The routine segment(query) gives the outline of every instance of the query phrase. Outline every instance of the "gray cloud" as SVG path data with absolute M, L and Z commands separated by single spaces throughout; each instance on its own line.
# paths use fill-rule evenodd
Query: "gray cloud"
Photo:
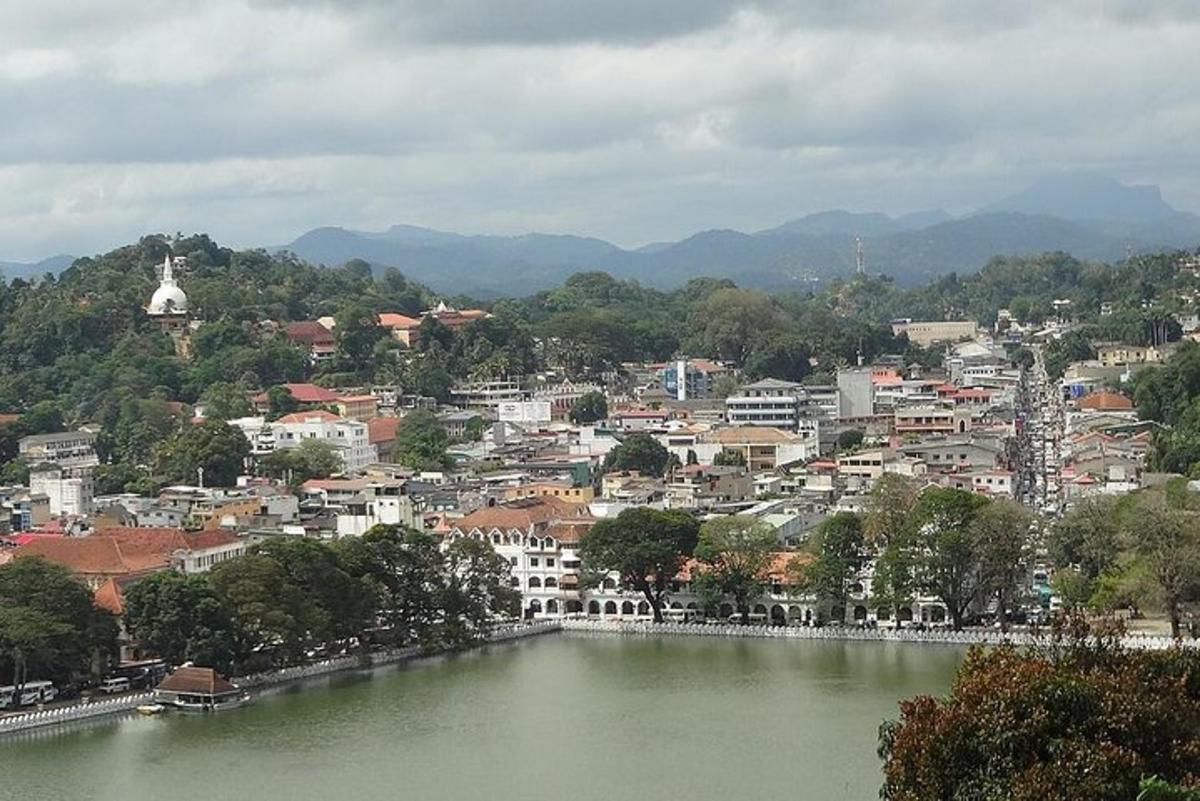
M 1039 174 L 1071 168 L 1106 172 L 1130 182 L 1159 182 L 1175 205 L 1200 209 L 1200 77 L 1194 63 L 1200 36 L 1200 7 L 1193 3 L 818 2 L 691 0 L 594 0 L 272 2 L 265 0 L 79 0 L 0 9 L 0 258 L 28 258 L 65 250 L 88 253 L 154 230 L 206 230 L 233 244 L 277 244 L 314 225 L 385 226 L 402 221 L 474 232 L 575 231 L 635 244 L 715 226 L 761 228 L 809 211 L 833 207 L 901 211 L 936 206 L 967 210 Z

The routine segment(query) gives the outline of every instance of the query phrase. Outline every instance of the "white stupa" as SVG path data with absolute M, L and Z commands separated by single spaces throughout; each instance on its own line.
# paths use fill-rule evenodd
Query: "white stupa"
M 152 316 L 183 315 L 187 314 L 187 297 L 174 278 L 173 263 L 170 255 L 166 255 L 164 259 L 160 284 L 153 294 L 149 304 L 146 309 L 147 313 Z

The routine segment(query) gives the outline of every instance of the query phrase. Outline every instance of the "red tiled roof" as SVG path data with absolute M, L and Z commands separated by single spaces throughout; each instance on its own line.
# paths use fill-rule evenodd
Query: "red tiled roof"
M 379 314 L 379 325 L 386 328 L 396 329 L 394 328 L 409 329 L 419 327 L 420 320 L 409 316 L 397 313 L 388 312 Z
M 373 417 L 366 421 L 368 428 L 368 437 L 370 444 L 377 444 L 394 441 L 397 427 L 400 419 L 396 417 Z
M 484 507 L 476 510 L 455 522 L 454 527 L 464 532 L 477 528 L 484 532 L 493 529 L 507 530 L 514 529 L 527 530 L 533 526 L 553 521 L 559 521 L 565 517 L 578 517 L 587 506 L 573 503 L 549 496 L 540 496 L 489 507 Z
M 1078 408 L 1093 410 L 1133 410 L 1133 401 L 1123 394 L 1109 391 L 1100 391 L 1089 394 L 1077 401 Z
M 308 422 L 313 420 L 328 421 L 342 420 L 343 418 L 338 415 L 326 410 L 312 410 L 289 413 L 279 418 L 274 422 L 285 424 L 295 424 Z
M 338 399 L 338 393 L 310 383 L 289 383 L 283 385 L 299 403 L 330 403 Z
M 301 342 L 311 345 L 332 345 L 336 342 L 334 333 L 317 321 L 296 321 L 288 324 L 286 331 L 287 338 L 294 342 Z
M 238 689 L 231 683 L 222 677 L 212 668 L 198 667 L 181 667 L 172 672 L 158 686 L 159 690 L 170 692 L 209 695 L 217 695 L 234 693 Z
M 115 579 L 109 578 L 97 589 L 93 595 L 95 605 L 119 616 L 124 614 L 125 604 L 123 591 Z
M 14 556 L 40 556 L 83 575 L 106 575 L 111 577 L 146 573 L 164 569 L 170 566 L 172 555 L 177 551 L 195 551 L 237 542 L 237 537 L 231 533 L 217 530 L 188 533 L 176 528 L 162 527 L 112 527 L 94 535 L 82 537 L 38 537 L 18 547 Z

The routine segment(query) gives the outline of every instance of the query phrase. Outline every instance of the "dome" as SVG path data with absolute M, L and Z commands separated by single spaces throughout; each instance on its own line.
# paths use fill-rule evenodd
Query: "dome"
M 182 313 L 187 311 L 187 298 L 183 290 L 176 285 L 160 285 L 153 294 L 147 309 L 148 314 L 159 315 L 171 313 Z
M 164 258 L 163 268 L 160 285 L 155 291 L 146 310 L 149 315 L 183 314 L 187 312 L 187 296 L 174 280 L 172 259 L 169 255 Z

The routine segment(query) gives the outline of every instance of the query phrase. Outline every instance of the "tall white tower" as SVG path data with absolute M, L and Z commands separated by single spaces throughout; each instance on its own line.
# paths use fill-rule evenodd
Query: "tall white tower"
M 865 275 L 865 254 L 864 245 L 861 237 L 855 237 L 856 275 Z

